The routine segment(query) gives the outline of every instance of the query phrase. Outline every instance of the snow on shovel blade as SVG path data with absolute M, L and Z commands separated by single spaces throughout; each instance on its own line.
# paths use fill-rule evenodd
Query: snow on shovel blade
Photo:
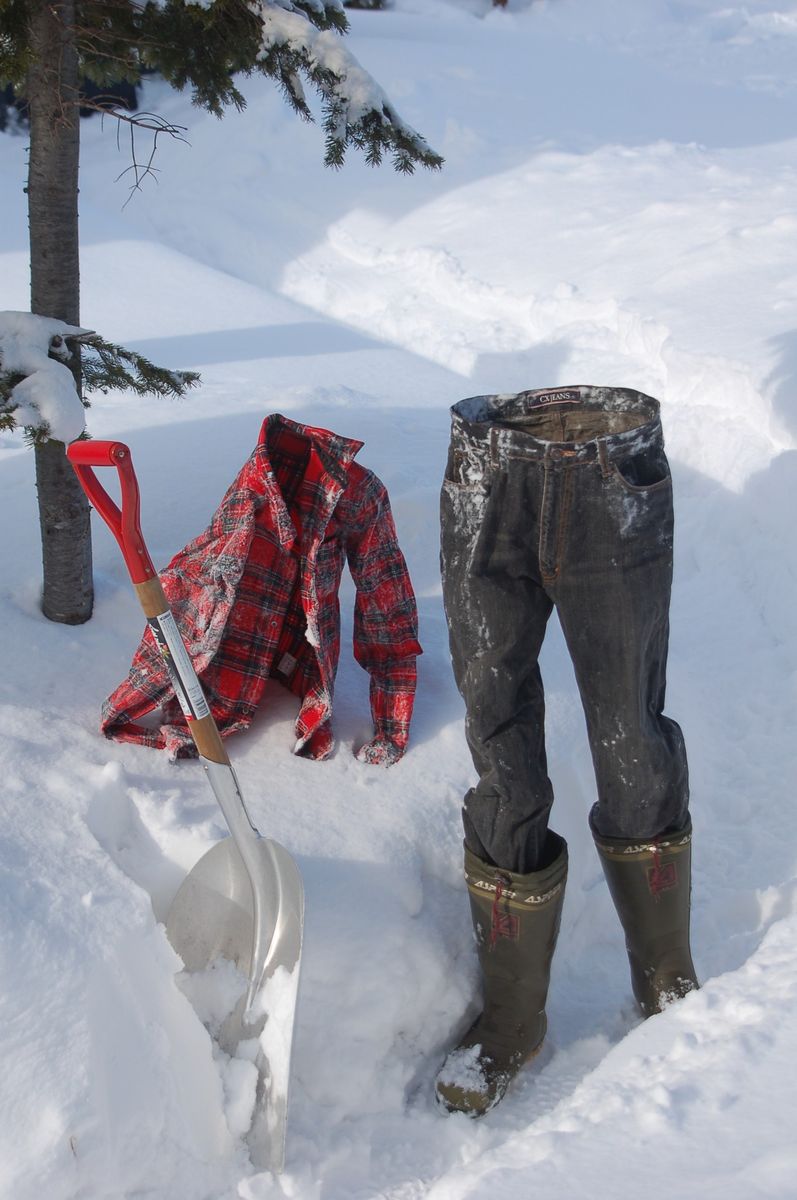
M 166 924 L 167 936 L 189 972 L 202 972 L 218 959 L 230 960 L 251 983 L 225 1021 L 216 1039 L 222 1050 L 234 1058 L 242 1042 L 242 1057 L 253 1058 L 258 1072 L 255 1101 L 247 1142 L 254 1167 L 280 1172 L 284 1164 L 290 1064 L 301 955 L 303 911 L 303 885 L 293 857 L 277 842 L 262 837 L 248 843 L 257 861 L 246 869 L 233 837 L 222 839 L 193 866 L 175 897 Z M 249 871 L 257 879 L 262 925 L 266 933 L 256 954 L 258 961 L 252 961 L 255 938 L 255 905 Z

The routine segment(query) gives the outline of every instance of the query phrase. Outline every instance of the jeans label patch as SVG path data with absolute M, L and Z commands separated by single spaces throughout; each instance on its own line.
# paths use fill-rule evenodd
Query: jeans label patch
M 581 397 L 578 392 L 570 390 L 556 390 L 542 393 L 534 397 L 529 406 L 532 409 L 562 403 L 580 403 Z

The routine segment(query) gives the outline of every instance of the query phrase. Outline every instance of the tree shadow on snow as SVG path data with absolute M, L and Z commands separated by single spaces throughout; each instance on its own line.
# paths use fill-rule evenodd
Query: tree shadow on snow
M 130 342 L 129 347 L 159 365 L 175 369 L 191 369 L 215 364 L 284 357 L 301 357 L 386 349 L 386 344 L 339 323 L 319 319 L 298 322 L 153 338 Z

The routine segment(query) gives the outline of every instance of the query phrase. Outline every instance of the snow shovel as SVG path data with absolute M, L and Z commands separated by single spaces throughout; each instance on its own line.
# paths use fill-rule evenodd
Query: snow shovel
M 278 843 L 260 835 L 249 818 L 233 768 L 146 547 L 139 525 L 139 490 L 129 448 L 121 442 L 84 440 L 72 443 L 66 451 L 86 495 L 117 539 L 148 623 L 161 652 L 198 753 L 232 836 L 219 841 L 190 871 L 174 899 L 166 923 L 167 936 L 189 972 L 201 972 L 220 958 L 232 961 L 248 978 L 248 987 L 216 1037 L 225 1053 L 252 1060 L 258 1070 L 253 1115 L 247 1140 L 254 1166 L 280 1172 L 284 1163 L 290 1058 L 299 975 L 303 922 L 303 884 L 293 857 Z M 121 510 L 102 487 L 92 467 L 116 466 L 121 488 Z

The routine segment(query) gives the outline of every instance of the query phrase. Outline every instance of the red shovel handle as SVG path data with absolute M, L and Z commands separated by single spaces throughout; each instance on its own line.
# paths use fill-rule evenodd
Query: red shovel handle
M 144 583 L 156 576 L 140 527 L 140 502 L 138 485 L 129 448 L 123 443 L 116 441 L 80 440 L 68 445 L 67 456 L 89 501 L 105 521 L 117 540 L 134 584 Z M 116 467 L 119 475 L 122 505 L 121 510 L 103 488 L 92 467 Z

